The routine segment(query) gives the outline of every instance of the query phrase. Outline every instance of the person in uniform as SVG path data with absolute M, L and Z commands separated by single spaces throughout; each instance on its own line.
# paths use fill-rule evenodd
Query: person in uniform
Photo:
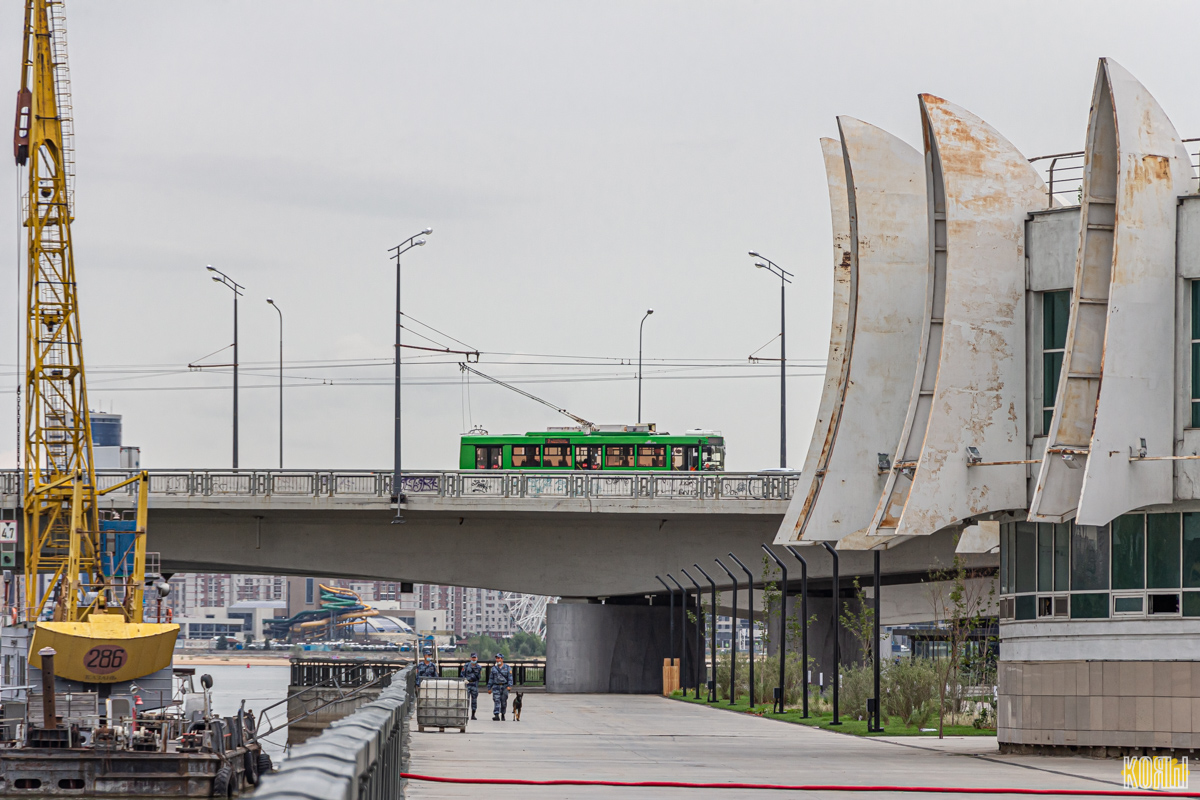
M 471 713 L 471 719 L 475 721 L 479 688 L 478 685 L 482 673 L 482 669 L 478 662 L 478 658 L 477 653 L 472 652 L 469 661 L 462 669 L 460 676 L 465 682 L 470 701 Z
M 502 653 L 496 653 L 495 662 L 489 672 L 488 681 L 488 691 L 492 695 L 494 708 L 493 722 L 505 719 L 509 694 L 508 689 L 514 684 L 510 666 L 505 665 Z
M 418 665 L 416 680 L 416 685 L 419 686 L 423 678 L 434 678 L 438 677 L 437 668 L 432 659 L 432 651 L 426 650 L 424 654 L 424 661 Z

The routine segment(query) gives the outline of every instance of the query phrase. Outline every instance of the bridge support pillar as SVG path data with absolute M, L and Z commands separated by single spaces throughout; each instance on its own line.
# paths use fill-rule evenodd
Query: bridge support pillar
M 548 692 L 571 693 L 636 693 L 657 694 L 662 692 L 662 669 L 664 660 L 672 655 L 669 609 L 665 601 L 660 605 L 640 605 L 618 604 L 614 598 L 605 604 L 580 602 L 561 602 L 547 606 L 547 654 L 546 683 Z M 691 666 L 695 647 L 695 626 L 689 620 L 685 664 Z

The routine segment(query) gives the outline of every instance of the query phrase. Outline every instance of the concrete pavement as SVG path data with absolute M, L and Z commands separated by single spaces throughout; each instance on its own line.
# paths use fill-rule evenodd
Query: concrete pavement
M 913 785 L 1120 790 L 1120 760 L 998 755 L 995 737 L 963 737 L 943 740 L 905 737 L 866 739 L 643 695 L 527 695 L 522 721 L 493 722 L 484 714 L 461 733 L 412 733 L 412 773 L 481 778 L 644 780 L 804 784 Z M 785 793 L 756 790 L 695 790 L 675 788 L 493 786 L 436 784 L 413 781 L 408 789 L 411 798 L 634 798 L 763 798 Z M 845 798 L 856 795 L 813 792 L 795 796 Z M 481 713 L 487 696 L 480 696 Z

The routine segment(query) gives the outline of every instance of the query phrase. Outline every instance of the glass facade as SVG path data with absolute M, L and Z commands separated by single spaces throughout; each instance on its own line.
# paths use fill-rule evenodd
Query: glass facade
M 1070 308 L 1070 291 L 1043 292 L 1042 297 L 1043 337 L 1043 352 L 1042 433 L 1048 435 L 1064 357 Z
M 1190 427 L 1200 427 L 1200 285 L 1200 281 L 1190 281 L 1191 293 L 1191 416 Z
M 1101 619 L 1113 617 L 1200 616 L 1200 513 L 1123 514 L 1107 526 L 1018 522 L 1001 525 L 1000 577 L 1001 619 L 1029 620 L 1042 618 Z

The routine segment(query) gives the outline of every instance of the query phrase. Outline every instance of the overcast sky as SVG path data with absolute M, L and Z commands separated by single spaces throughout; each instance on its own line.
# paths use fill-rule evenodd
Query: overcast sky
M 394 272 L 386 250 L 429 224 L 436 232 L 404 261 L 404 311 L 484 353 L 479 369 L 523 387 L 598 423 L 635 421 L 638 325 L 646 308 L 644 418 L 674 433 L 694 426 L 725 431 L 732 470 L 778 465 L 778 365 L 749 366 L 745 358 L 779 333 L 778 284 L 745 254 L 755 248 L 797 274 L 788 292 L 789 464 L 799 468 L 810 438 L 827 346 L 832 267 L 828 203 L 818 137 L 836 135 L 835 114 L 855 115 L 920 146 L 917 92 L 937 93 L 987 119 L 1028 156 L 1082 148 L 1097 57 L 1113 56 L 1151 89 L 1184 136 L 1200 136 L 1195 5 L 1186 3 L 1029 3 L 387 2 L 113 2 L 68 3 L 78 173 L 74 242 L 92 406 L 124 414 L 125 443 L 140 446 L 144 467 L 230 465 L 230 376 L 185 367 L 232 342 L 232 296 L 203 270 L 211 262 L 247 287 L 241 307 L 242 467 L 276 466 L 278 319 L 264 298 L 275 297 L 285 315 L 285 461 L 289 467 L 387 468 L 391 461 Z M 475 423 L 495 433 L 533 430 L 570 421 L 503 389 L 472 381 L 469 409 L 456 365 L 407 352 L 405 463 L 415 469 L 456 467 L 458 435 Z M 19 171 L 9 165 L 9 188 L 0 200 L 0 247 L 9 266 L 0 282 L 0 465 L 13 464 L 17 438 L 13 388 L 23 309 Z M 0 74 L 18 89 L 22 3 L 0 6 Z

